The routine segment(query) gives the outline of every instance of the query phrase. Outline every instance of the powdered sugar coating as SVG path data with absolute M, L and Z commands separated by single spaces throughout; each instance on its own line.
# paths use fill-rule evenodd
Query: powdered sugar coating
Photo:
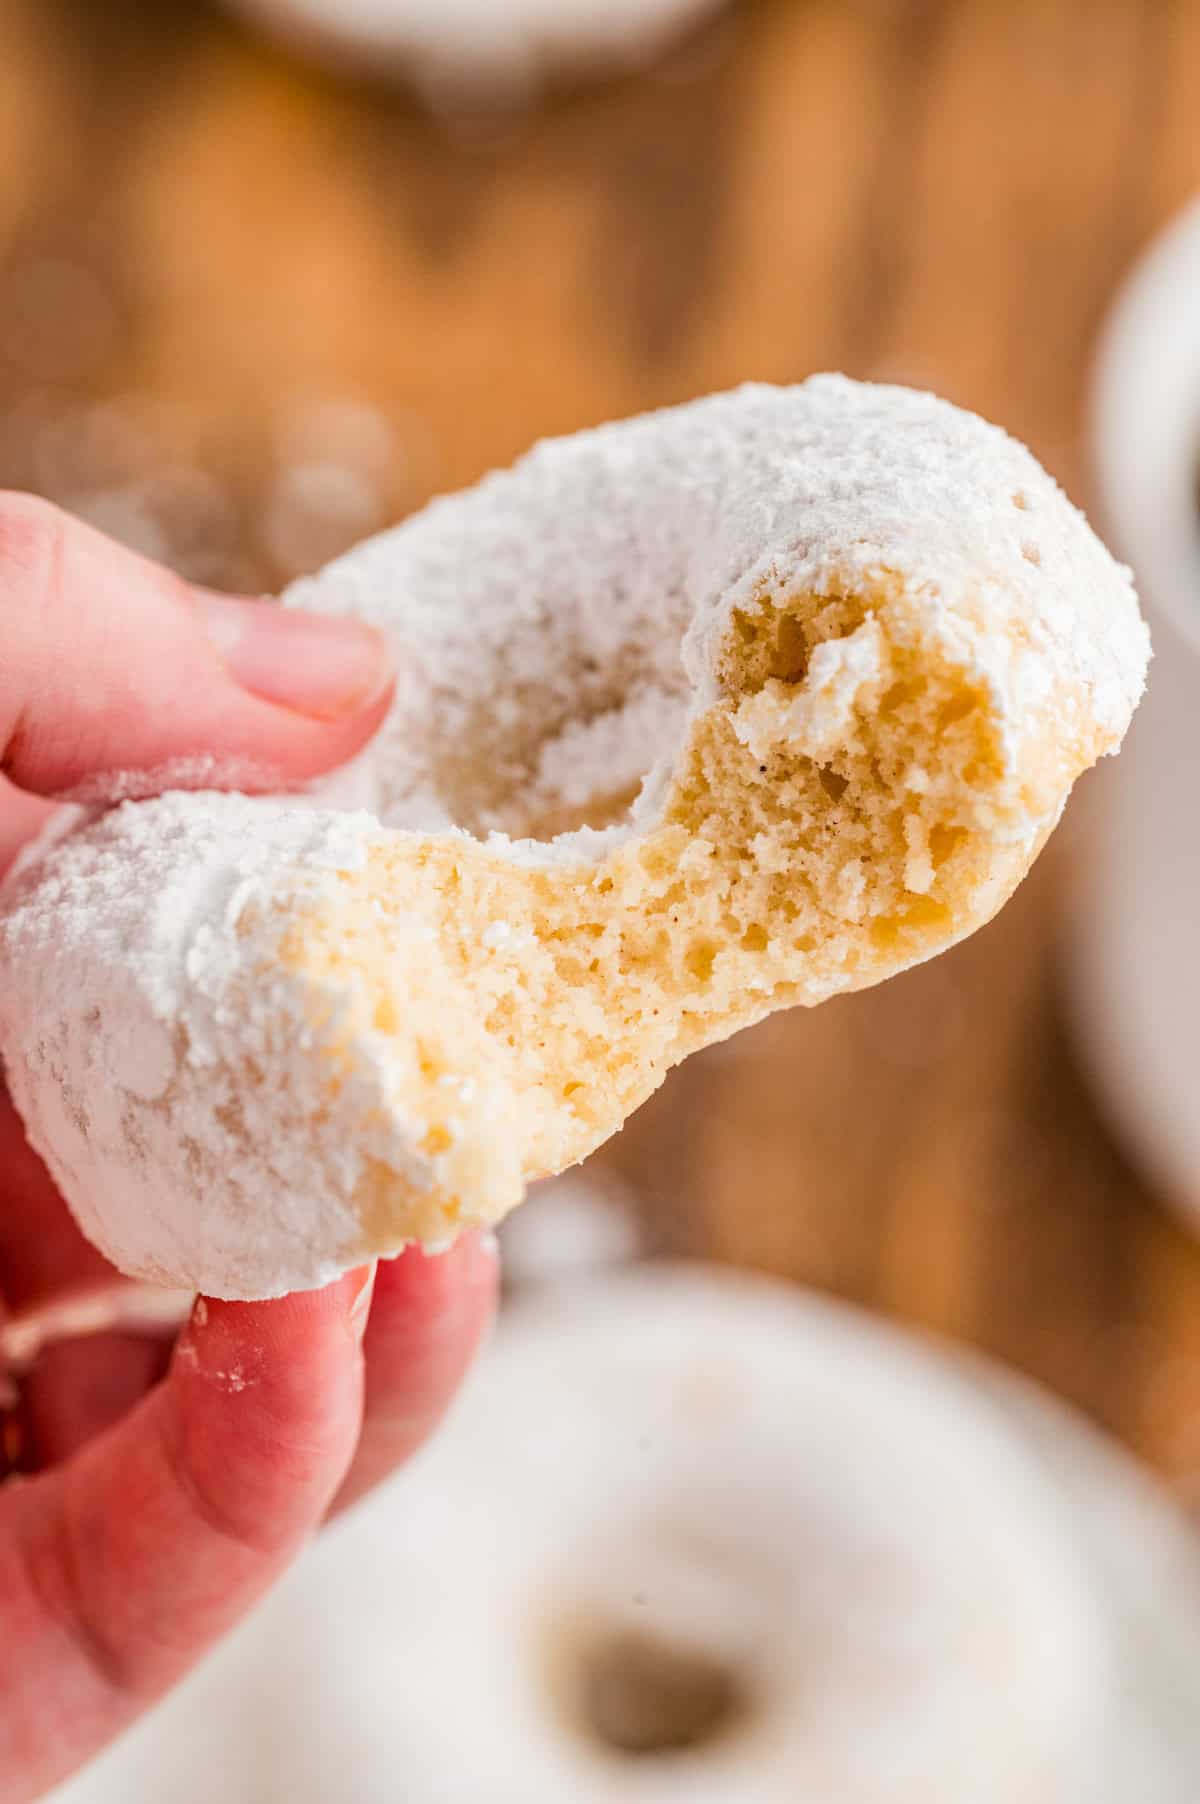
M 794 388 L 755 386 L 538 446 L 516 465 L 358 548 L 286 594 L 288 603 L 365 618 L 394 635 L 401 671 L 401 694 L 372 755 L 378 810 L 387 823 L 403 826 L 447 820 L 447 798 L 428 750 L 471 737 L 480 712 L 502 710 L 540 722 L 539 756 L 563 795 L 603 793 L 611 772 L 606 738 L 589 743 L 578 724 L 629 706 L 643 723 L 661 703 L 658 757 L 670 758 L 678 746 L 682 697 L 704 705 L 712 695 L 711 651 L 731 612 L 763 594 L 821 593 L 876 572 L 889 572 L 923 598 L 931 624 L 991 689 L 1010 734 L 1013 765 L 1044 735 L 1049 711 L 1063 737 L 1095 734 L 1098 751 L 1116 749 L 1142 690 L 1150 646 L 1131 581 L 1031 454 L 999 429 L 930 395 L 823 375 Z M 484 807 L 477 825 L 501 825 Z
M 288 1288 L 300 1270 L 316 1285 L 356 1262 L 363 1229 L 344 1202 L 368 1156 L 405 1157 L 383 1115 L 375 1142 L 361 1132 L 372 1102 L 369 1058 L 338 1098 L 330 1099 L 304 995 L 282 968 L 264 981 L 254 919 L 268 917 L 275 894 L 315 895 L 341 871 L 359 868 L 379 827 L 367 816 L 326 813 L 241 797 L 176 793 L 150 803 L 124 803 L 56 846 L 18 878 L 3 930 L 3 965 L 23 980 L 4 984 L 3 1025 L 10 1088 L 30 1135 L 88 1235 L 130 1275 L 224 1295 L 275 1294 Z
M 766 599 L 900 585 L 921 627 L 987 690 L 1014 799 L 1002 823 L 1020 866 L 1052 824 L 1079 769 L 1118 744 L 1142 686 L 1149 645 L 1129 580 L 1031 456 L 998 430 L 931 397 L 823 376 L 792 390 L 756 387 L 541 446 L 514 468 L 433 507 L 288 591 L 287 603 L 360 616 L 392 635 L 401 669 L 395 704 L 374 748 L 312 798 L 258 802 L 203 793 L 128 803 L 23 863 L 0 912 L 0 1052 L 31 1136 L 90 1236 L 127 1272 L 224 1296 L 265 1296 L 318 1283 L 403 1239 L 394 1221 L 367 1220 L 361 1186 L 376 1163 L 423 1194 L 435 1185 L 425 1122 L 397 1112 L 394 1057 L 385 1036 L 357 1029 L 344 1080 L 330 1081 L 346 997 L 280 962 L 281 937 L 296 909 L 320 902 L 392 832 L 470 829 L 518 866 L 595 860 L 660 818 L 690 723 L 719 696 L 715 662 L 735 609 L 751 611 Z M 818 747 L 836 728 L 873 646 L 871 617 L 851 637 L 819 647 L 794 726 L 797 745 Z M 649 773 L 633 817 L 610 829 L 514 840 L 541 813 L 627 790 L 640 767 Z M 462 1101 L 478 1134 L 506 1148 L 506 1092 L 477 1087 Z M 909 857 L 914 891 L 929 877 L 919 847 Z M 748 697 L 738 730 L 752 739 L 756 716 Z

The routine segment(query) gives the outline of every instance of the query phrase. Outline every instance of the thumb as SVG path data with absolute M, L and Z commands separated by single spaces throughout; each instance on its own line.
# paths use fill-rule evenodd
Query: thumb
M 0 494 L 0 771 L 23 789 L 42 795 L 104 799 L 119 776 L 127 794 L 130 775 L 144 775 L 144 787 L 236 785 L 247 790 L 293 787 L 351 758 L 381 722 L 390 699 L 391 669 L 383 637 L 367 626 L 197 590 L 32 496 Z

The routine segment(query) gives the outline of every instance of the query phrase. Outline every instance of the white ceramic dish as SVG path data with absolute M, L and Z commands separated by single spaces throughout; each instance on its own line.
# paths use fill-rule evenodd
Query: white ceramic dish
M 374 72 L 391 70 L 401 72 L 435 107 L 469 95 L 511 104 L 531 99 L 543 85 L 558 78 L 629 71 L 651 61 L 690 27 L 715 12 L 723 0 L 489 0 L 227 0 L 233 10 L 319 57 Z
M 1069 957 L 1072 1001 L 1083 1050 L 1123 1137 L 1150 1177 L 1200 1225 L 1200 206 L 1197 202 L 1152 246 L 1119 297 L 1102 340 L 1094 386 L 1093 452 L 1100 493 L 1101 525 L 1117 553 L 1133 566 L 1154 633 L 1155 653 L 1148 691 L 1120 758 L 1105 772 L 1087 849 L 1089 868 Z

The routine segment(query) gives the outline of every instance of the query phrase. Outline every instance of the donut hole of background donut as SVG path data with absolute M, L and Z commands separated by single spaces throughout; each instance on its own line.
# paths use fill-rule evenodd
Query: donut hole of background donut
M 606 1750 L 625 1757 L 666 1757 L 705 1749 L 737 1728 L 750 1710 L 750 1698 L 746 1681 L 729 1660 L 661 1634 L 619 1627 L 586 1643 L 576 1654 L 574 1714 L 579 1729 Z

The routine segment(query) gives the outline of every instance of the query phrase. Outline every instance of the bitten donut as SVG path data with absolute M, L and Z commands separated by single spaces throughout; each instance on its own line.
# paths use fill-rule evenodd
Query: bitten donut
M 254 1622 L 165 1710 L 72 1787 L 60 1804 L 207 1804 L 216 1782 L 227 1804 L 566 1804 L 1194 1804 L 1200 1793 L 1200 1560 L 1187 1525 L 1123 1456 L 1063 1407 L 985 1366 L 949 1358 L 843 1308 L 760 1282 L 650 1266 L 631 1276 L 546 1290 L 508 1311 L 448 1427 L 424 1460 L 317 1545 Z
M 988 920 L 1026 872 L 1083 768 L 1118 745 L 1143 683 L 1149 644 L 1128 577 L 1028 453 L 996 429 L 926 395 L 820 377 L 792 390 L 758 387 L 541 446 L 521 463 L 350 554 L 287 599 L 376 621 L 394 635 L 402 674 L 391 719 L 352 781 L 361 810 L 183 793 L 118 807 L 31 861 L 8 891 L 0 924 L 0 1050 L 29 1133 L 94 1241 L 131 1275 L 238 1298 L 313 1285 L 364 1259 L 502 1218 L 533 1179 L 561 1171 L 606 1140 L 685 1055 L 778 1009 L 866 986 L 934 954 Z

